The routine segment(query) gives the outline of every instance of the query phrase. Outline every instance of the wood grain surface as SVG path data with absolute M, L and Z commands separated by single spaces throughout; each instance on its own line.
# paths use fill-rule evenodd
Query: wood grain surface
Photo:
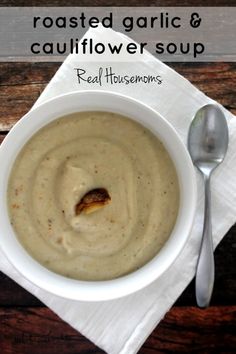
M 8 0 L 0 0 L 0 6 L 83 6 L 87 7 L 92 6 L 160 6 L 158 7 L 167 6 L 171 6 L 175 7 L 180 6 L 195 6 L 193 7 L 202 6 L 235 6 L 235 0 L 197 0 L 199 1 L 191 0 L 137 0 L 128 0 L 130 1 L 122 0 L 61 0 Z
M 153 332 L 141 348 L 139 354 L 170 353 L 235 353 L 236 341 L 236 306 L 230 307 L 211 307 L 206 310 L 202 310 L 191 307 L 180 308 L 176 307 L 169 312 L 161 323 Z M 87 354 L 94 353 L 99 354 L 104 352 L 79 334 L 79 333 L 60 320 L 56 315 L 46 308 L 29 308 L 8 308 L 0 309 L 1 329 L 0 334 L 1 352 L 5 354 L 26 354 L 30 353 L 37 354 L 56 354 L 59 352 L 65 354 L 75 354 L 80 353 Z
M 48 82 L 60 65 L 59 63 L 0 63 L 0 105 L 1 109 L 0 130 L 2 132 L 7 131 L 29 110 Z M 188 79 L 201 90 L 214 99 L 218 101 L 233 113 L 236 114 L 235 88 L 236 84 L 236 63 L 169 63 L 170 66 Z

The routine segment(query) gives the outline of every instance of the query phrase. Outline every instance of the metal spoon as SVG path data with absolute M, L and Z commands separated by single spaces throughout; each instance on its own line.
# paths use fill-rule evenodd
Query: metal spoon
M 212 293 L 214 281 L 214 262 L 212 237 L 211 216 L 210 176 L 212 172 L 223 160 L 227 151 L 228 145 L 228 126 L 224 114 L 218 106 L 213 104 L 208 104 L 198 110 L 190 126 L 188 137 L 188 148 L 194 164 L 203 175 L 205 183 L 205 210 L 203 232 L 200 252 L 198 260 L 196 275 L 196 298 L 198 306 L 204 308 L 209 305 Z

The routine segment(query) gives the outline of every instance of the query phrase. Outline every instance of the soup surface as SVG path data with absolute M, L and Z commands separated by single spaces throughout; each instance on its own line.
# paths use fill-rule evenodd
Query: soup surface
M 85 280 L 103 280 L 115 278 L 134 271 L 150 260 L 156 255 L 168 238 L 174 226 L 178 212 L 179 202 L 179 187 L 175 168 L 164 146 L 151 132 L 132 120 L 114 113 L 102 112 L 80 112 L 57 119 L 40 130 L 28 141 L 16 159 L 9 179 L 8 192 L 9 211 L 11 222 L 20 241 L 25 248 L 33 257 L 50 270 L 68 277 Z M 96 200 L 97 191 L 106 191 L 106 200 Z

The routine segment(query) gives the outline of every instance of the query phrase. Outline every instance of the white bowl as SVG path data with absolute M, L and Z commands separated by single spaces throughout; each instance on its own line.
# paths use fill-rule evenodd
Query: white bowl
M 12 129 L 3 142 L 0 148 L 1 171 L 0 176 L 0 226 L 1 248 L 13 266 L 27 279 L 39 287 L 59 296 L 75 300 L 94 301 L 108 300 L 124 296 L 134 292 L 148 285 L 166 271 L 178 256 L 186 243 L 192 226 L 196 204 L 196 183 L 194 169 L 187 150 L 174 129 L 162 116 L 147 106 L 131 98 L 109 92 L 93 91 L 88 91 L 67 94 L 48 101 L 25 115 Z M 147 127 L 161 140 L 169 153 L 175 165 L 179 181 L 180 191 L 180 206 L 176 224 L 167 242 L 156 256 L 139 270 L 117 279 L 106 281 L 81 281 L 67 278 L 49 271 L 30 256 L 19 242 L 10 223 L 7 206 L 7 188 L 9 176 L 15 159 L 20 150 L 29 138 L 42 127 L 58 117 L 74 112 L 87 110 L 109 111 L 125 115 Z

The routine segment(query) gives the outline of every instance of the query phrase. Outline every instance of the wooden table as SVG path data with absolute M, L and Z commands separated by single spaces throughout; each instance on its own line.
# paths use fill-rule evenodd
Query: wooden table
M 207 310 L 196 309 L 194 295 L 194 283 L 190 284 L 164 319 L 151 335 L 140 350 L 140 354 L 166 353 L 236 353 L 236 304 L 235 297 L 236 293 L 235 270 L 236 248 L 236 225 L 228 233 L 215 252 L 216 270 L 215 288 L 211 305 Z M 0 352 L 4 354 L 55 354 L 59 352 L 65 354 L 86 354 L 103 352 L 81 335 L 61 320 L 38 300 L 2 273 L 0 279 Z M 9 130 L 20 117 L 28 111 L 61 63 L 0 63 L 0 141 L 2 141 Z M 184 76 L 205 93 L 222 104 L 233 113 L 236 114 L 236 63 L 168 63 L 171 67 Z M 53 0 L 47 1 L 43 0 L 39 4 L 58 5 L 75 5 L 75 1 L 66 2 Z M 0 5 L 26 5 L 25 1 L 6 1 L 2 0 Z M 154 1 L 151 5 L 174 5 L 172 1 L 162 1 L 158 3 Z M 106 1 L 97 1 L 93 4 L 108 5 Z M 225 1 L 217 0 L 213 4 L 224 5 Z M 194 2 L 182 1 L 178 5 L 187 5 Z M 28 5 L 39 5 L 38 1 L 27 2 Z M 144 6 L 147 2 L 140 0 L 135 3 Z M 84 5 L 86 1 L 80 1 L 79 5 Z M 233 5 L 233 1 L 229 1 L 226 5 Z M 92 5 L 91 1 L 87 1 L 87 5 Z M 129 5 L 133 5 L 134 1 L 130 1 Z M 123 5 L 121 0 L 118 5 Z M 113 5 L 111 0 L 109 5 Z M 207 4 L 212 5 L 212 1 Z

